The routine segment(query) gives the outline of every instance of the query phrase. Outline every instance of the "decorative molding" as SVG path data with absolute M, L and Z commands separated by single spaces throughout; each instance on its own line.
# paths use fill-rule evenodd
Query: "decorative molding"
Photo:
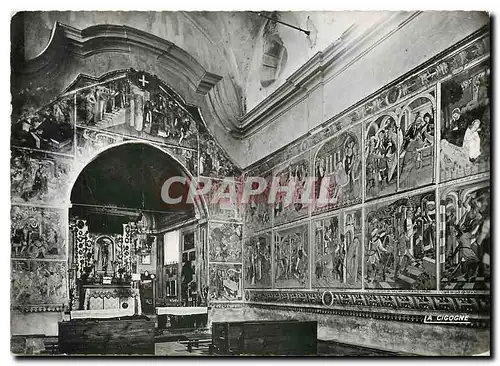
M 254 308 L 263 309 L 271 311 L 287 311 L 317 314 L 328 316 L 334 315 L 339 316 L 346 316 L 355 317 L 402 322 L 423 323 L 426 315 L 438 315 L 439 313 L 429 311 L 421 312 L 400 311 L 396 312 L 382 311 L 370 309 L 371 310 L 354 310 L 343 308 L 328 308 L 308 307 L 285 304 L 274 304 L 252 303 L 248 303 L 248 308 Z M 490 328 L 490 321 L 489 317 L 479 316 L 469 316 L 470 324 L 439 324 L 446 326 L 454 326 L 480 328 Z
M 38 305 L 20 306 L 12 306 L 11 309 L 13 310 L 17 310 L 24 313 L 28 313 L 51 312 L 64 312 L 69 310 L 69 306 L 65 304 L 46 304 L 42 305 Z
M 296 156 L 315 147 L 322 141 L 340 134 L 347 128 L 363 121 L 388 108 L 395 106 L 405 100 L 435 85 L 439 82 L 474 65 L 489 58 L 490 42 L 489 27 L 485 26 L 480 30 L 414 69 L 337 115 L 329 119 L 304 135 L 273 153 L 245 168 L 245 175 L 258 175 L 268 171 L 290 159 L 292 153 Z
M 189 54 L 171 42 L 146 32 L 128 26 L 111 24 L 91 26 L 82 30 L 57 22 L 53 26 L 51 38 L 45 49 L 37 57 L 22 64 L 13 63 L 14 70 L 23 74 L 46 73 L 50 69 L 54 69 L 63 61 L 64 57 L 70 54 L 78 58 L 86 58 L 96 54 L 107 52 L 132 53 L 134 48 L 151 52 L 157 55 L 156 61 L 171 68 L 180 69 L 196 87 L 196 92 L 202 95 L 206 95 L 222 77 L 207 71 Z
M 271 309 L 351 316 L 403 321 L 422 322 L 425 315 L 448 314 L 460 314 L 469 315 L 474 326 L 481 326 L 489 322 L 490 306 L 490 294 L 477 294 L 411 293 L 407 292 L 391 293 L 382 291 L 372 292 L 352 291 L 346 292 L 303 290 L 247 290 L 245 292 L 245 301 L 251 307 L 258 307 Z
M 209 312 L 210 310 L 219 309 L 238 309 L 245 308 L 248 306 L 243 302 L 235 302 L 237 301 L 231 302 L 221 302 L 211 301 L 209 304 L 208 308 Z
M 409 16 L 407 12 L 397 12 L 396 14 L 392 13 L 383 21 L 367 29 L 355 24 L 347 29 L 338 40 L 334 42 L 325 50 L 317 53 L 295 72 L 277 89 L 264 100 L 239 119 L 240 125 L 234 135 L 239 138 L 246 138 L 268 125 L 279 115 L 289 108 L 293 100 L 305 98 L 313 89 L 324 82 L 316 78 L 333 64 L 347 57 L 354 52 L 363 49 L 353 59 L 360 58 L 372 49 L 380 40 L 374 41 L 374 37 L 380 36 L 380 33 L 389 28 L 393 31 L 399 29 L 420 13 L 416 11 Z

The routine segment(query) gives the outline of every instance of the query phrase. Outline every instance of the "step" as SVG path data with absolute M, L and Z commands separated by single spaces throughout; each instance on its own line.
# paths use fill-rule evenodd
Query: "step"
M 118 125 L 124 124 L 125 122 L 125 108 L 122 108 L 110 113 L 105 113 L 105 115 L 103 119 L 97 122 L 95 126 L 98 128 L 102 129 L 112 127 Z

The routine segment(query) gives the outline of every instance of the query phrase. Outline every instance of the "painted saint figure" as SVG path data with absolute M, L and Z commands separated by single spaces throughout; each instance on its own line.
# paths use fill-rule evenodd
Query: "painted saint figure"
M 375 279 L 377 274 L 380 267 L 382 257 L 382 253 L 386 253 L 388 252 L 384 246 L 382 245 L 381 236 L 378 229 L 374 228 L 370 234 L 371 238 L 369 243 L 369 247 L 366 254 L 368 266 L 367 271 L 367 277 L 368 283 L 372 283 Z
M 480 142 L 481 144 L 480 137 L 478 133 L 480 129 L 480 125 L 481 123 L 479 119 L 475 119 L 471 124 L 466 130 L 464 135 L 463 142 L 462 146 L 468 156 L 469 162 L 475 162 L 477 158 L 481 155 Z

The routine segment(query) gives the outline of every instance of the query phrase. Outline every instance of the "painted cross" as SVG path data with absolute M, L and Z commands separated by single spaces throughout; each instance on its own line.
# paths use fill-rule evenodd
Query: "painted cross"
M 143 88 L 150 82 L 146 80 L 144 75 L 143 74 L 141 79 L 139 79 L 139 82 L 141 82 Z

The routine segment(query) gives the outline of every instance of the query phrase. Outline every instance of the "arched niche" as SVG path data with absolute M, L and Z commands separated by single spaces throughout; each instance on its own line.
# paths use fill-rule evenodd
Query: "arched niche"
M 164 270 L 157 265 L 163 263 L 160 257 L 162 252 L 157 246 L 163 243 L 163 234 L 174 226 L 191 225 L 196 232 L 199 220 L 207 217 L 206 206 L 202 199 L 190 196 L 189 184 L 171 185 L 169 192 L 171 197 L 183 196 L 180 204 L 169 204 L 163 201 L 162 191 L 164 182 L 170 177 L 175 176 L 193 179 L 182 165 L 163 150 L 152 144 L 134 141 L 111 147 L 98 154 L 81 170 L 73 183 L 70 196 L 71 206 L 69 213 L 70 239 L 68 254 L 70 301 L 72 309 L 99 310 L 101 293 L 111 288 L 126 289 L 128 295 L 103 295 L 102 308 L 128 308 L 143 311 L 155 311 L 143 302 L 140 307 L 133 299 L 144 298 L 145 294 L 137 292 L 144 282 L 144 277 L 152 272 L 157 278 Z M 194 245 L 193 261 L 198 260 L 196 268 L 206 271 L 207 266 L 199 263 L 200 258 L 207 258 L 205 241 L 199 238 Z M 201 296 L 206 292 L 199 280 L 197 293 Z M 106 247 L 98 244 L 108 237 Z M 207 279 L 208 272 L 196 278 Z M 193 198 L 192 203 L 188 202 L 187 197 Z M 207 300 L 200 298 L 200 304 Z

